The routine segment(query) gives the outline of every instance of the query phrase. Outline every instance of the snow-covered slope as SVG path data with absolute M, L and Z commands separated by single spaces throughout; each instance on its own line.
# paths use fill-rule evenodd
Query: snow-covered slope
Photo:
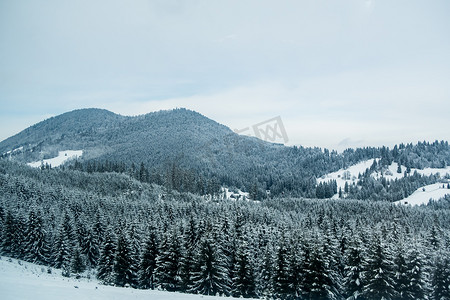
M 34 167 L 39 167 L 42 165 L 50 164 L 52 167 L 57 167 L 61 165 L 67 161 L 71 159 L 74 159 L 78 157 L 82 156 L 83 152 L 82 150 L 68 150 L 64 151 L 59 151 L 58 156 L 54 158 L 44 160 L 30 163 L 28 163 L 29 166 Z
M 394 202 L 398 204 L 411 205 L 419 205 L 424 204 L 426 205 L 429 201 L 431 199 L 437 200 L 444 197 L 446 195 L 450 195 L 450 189 L 447 188 L 447 184 L 443 185 L 443 183 L 437 183 L 418 188 L 412 195 L 402 200 Z
M 346 169 L 341 169 L 335 172 L 327 174 L 318 179 L 317 178 L 317 183 L 323 182 L 327 182 L 331 180 L 336 180 L 338 191 L 340 187 L 344 191 L 345 182 L 348 182 L 349 185 L 354 182 L 357 182 L 358 175 L 364 173 L 367 168 L 370 168 L 373 163 L 374 159 L 363 161 L 359 163 L 349 167 Z
M 382 176 L 389 180 L 399 179 L 403 177 L 406 170 L 406 166 L 401 166 L 402 173 L 397 173 L 398 164 L 396 163 L 392 163 L 388 168 L 387 170 L 383 171 L 383 174 L 379 173 L 381 172 L 376 172 L 372 173 L 372 176 L 378 179 Z M 441 177 L 443 177 L 448 174 L 450 174 L 450 166 L 446 168 L 424 168 L 423 170 L 412 168 L 410 174 L 414 174 L 415 171 L 419 174 L 427 176 L 439 173 Z
M 321 182 L 327 182 L 331 180 L 336 180 L 338 191 L 340 187 L 343 191 L 346 181 L 349 185 L 358 182 L 358 175 L 363 173 L 372 166 L 374 160 L 379 161 L 379 159 L 369 159 L 349 167 L 346 169 L 341 169 L 335 172 L 327 174 L 316 180 L 318 185 Z M 430 198 L 437 200 L 450 193 L 450 190 L 442 189 L 442 184 L 435 184 L 419 188 L 416 192 L 407 198 L 397 202 L 402 203 L 407 202 L 413 205 L 419 205 L 423 203 L 427 204 Z M 377 171 L 372 173 L 371 176 L 377 179 L 383 177 L 389 180 L 399 179 L 403 177 L 406 170 L 406 166 L 401 166 L 401 173 L 397 173 L 398 164 L 394 162 L 387 168 L 382 171 L 383 172 Z M 450 175 L 450 166 L 446 168 L 426 168 L 422 170 L 413 168 L 411 168 L 410 176 L 416 172 L 419 174 L 427 176 L 439 173 L 441 177 L 448 175 Z M 426 192 L 421 191 L 425 187 Z M 338 198 L 337 194 L 332 198 Z
M 221 299 L 225 299 L 222 297 L 218 297 L 149 290 L 140 290 L 129 288 L 123 288 L 100 285 L 96 279 L 88 279 L 84 278 L 78 279 L 61 277 L 61 271 L 56 269 L 51 269 L 51 274 L 47 273 L 48 267 L 41 266 L 17 260 L 4 257 L 0 257 L 0 299 L 9 300 L 59 300 L 63 299 L 68 300 L 94 299 L 97 300 L 115 300 L 148 299 L 169 300 L 180 299 L 178 300 Z

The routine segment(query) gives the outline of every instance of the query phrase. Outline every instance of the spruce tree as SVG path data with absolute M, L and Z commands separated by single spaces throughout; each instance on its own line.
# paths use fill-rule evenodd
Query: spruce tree
M 101 250 L 100 257 L 98 263 L 98 269 L 97 278 L 103 282 L 107 284 L 114 283 L 114 276 L 113 272 L 115 257 L 116 247 L 113 234 L 111 230 L 106 230 L 106 234 Z
M 407 271 L 409 282 L 406 290 L 404 294 L 404 299 L 412 300 L 415 299 L 425 299 L 427 292 L 427 283 L 425 279 L 429 276 L 428 275 L 424 267 L 424 263 L 425 259 L 424 255 L 421 251 L 420 247 L 417 243 L 412 245 L 408 254 Z
M 182 280 L 180 275 L 181 271 L 181 246 L 180 239 L 176 230 L 171 230 L 170 232 L 165 234 L 161 242 L 159 251 L 157 259 L 156 278 L 158 285 L 163 289 L 169 291 L 179 291 L 182 286 Z
M 246 241 L 242 241 L 237 250 L 233 273 L 235 278 L 232 278 L 232 293 L 234 297 L 252 298 L 256 297 L 256 286 L 253 266 L 250 258 L 251 256 L 250 250 Z
M 386 246 L 381 240 L 380 234 L 376 234 L 368 250 L 368 256 L 365 267 L 365 272 L 364 277 L 365 285 L 363 289 L 363 298 L 371 300 L 390 299 L 394 299 L 396 294 L 394 288 L 394 277 L 395 275 L 392 268 L 393 264 L 390 255 Z
M 27 225 L 27 230 L 25 236 L 24 250 L 25 252 L 25 259 L 31 262 L 45 264 L 49 262 L 50 252 L 45 230 L 43 220 L 40 214 L 33 211 L 32 210 L 29 214 Z
M 155 282 L 156 262 L 158 255 L 158 242 L 155 230 L 151 229 L 148 237 L 144 245 L 144 248 L 142 252 L 141 257 L 139 271 L 139 284 L 140 288 L 147 289 L 155 289 Z
M 347 254 L 346 265 L 344 269 L 345 274 L 344 279 L 344 295 L 347 300 L 353 300 L 360 299 L 363 292 L 364 282 L 363 275 L 364 255 L 361 243 L 356 236 L 353 241 L 350 245 Z
M 230 280 L 228 276 L 228 271 L 226 267 L 227 262 L 223 259 L 221 251 L 216 242 L 212 238 L 207 236 L 200 242 L 199 251 L 196 257 L 196 263 L 192 278 L 192 285 L 189 292 L 204 294 L 205 295 L 220 295 L 227 294 L 230 289 Z
M 62 268 L 63 266 L 67 269 L 70 263 L 72 257 L 71 248 L 72 248 L 69 241 L 63 225 L 59 226 L 55 241 L 53 247 L 53 266 L 57 268 Z
M 136 275 L 133 271 L 131 267 L 132 263 L 131 251 L 129 245 L 129 241 L 126 239 L 125 234 L 121 233 L 118 238 L 115 254 L 113 269 L 114 271 L 114 281 L 115 285 L 124 287 L 125 285 L 134 286 L 136 285 Z
M 432 296 L 432 300 L 450 300 L 450 260 L 448 257 L 448 252 L 444 257 L 443 253 L 439 253 L 436 258 L 433 271 L 431 280 Z
M 71 272 L 74 273 L 78 274 L 84 272 L 86 268 L 83 258 L 80 251 L 78 247 L 77 246 L 73 252 L 71 264 Z

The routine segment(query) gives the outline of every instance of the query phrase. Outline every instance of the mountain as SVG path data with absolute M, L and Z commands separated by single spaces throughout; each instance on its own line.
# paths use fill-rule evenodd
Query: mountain
M 443 168 L 450 164 L 450 148 L 447 142 L 421 143 L 396 146 L 391 151 L 388 147 L 348 149 L 342 153 L 318 148 L 288 147 L 263 141 L 257 138 L 238 135 L 228 128 L 194 111 L 181 108 L 172 110 L 154 112 L 134 117 L 118 115 L 106 110 L 98 109 L 84 109 L 72 111 L 46 120 L 32 126 L 12 137 L 0 142 L 0 153 L 3 158 L 21 162 L 34 162 L 56 157 L 59 151 L 70 150 L 83 150 L 83 155 L 77 162 L 76 168 L 86 171 L 113 171 L 137 173 L 140 166 L 145 172 L 134 177 L 144 181 L 167 185 L 178 190 L 205 193 L 209 185 L 235 187 L 251 193 L 253 198 L 266 198 L 268 189 L 272 195 L 290 194 L 294 196 L 315 197 L 319 194 L 325 197 L 336 192 L 333 181 L 319 188 L 329 192 L 317 193 L 316 178 L 371 158 L 380 158 L 380 166 L 388 166 L 395 162 L 407 167 L 422 169 L 426 167 Z

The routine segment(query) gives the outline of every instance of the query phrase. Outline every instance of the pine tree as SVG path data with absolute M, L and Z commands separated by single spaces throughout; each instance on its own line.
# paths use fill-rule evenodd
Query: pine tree
M 450 259 L 446 256 L 441 253 L 439 253 L 436 259 L 432 276 L 431 280 L 432 294 L 432 300 L 446 300 L 450 299 Z
M 417 243 L 411 247 L 408 256 L 407 270 L 409 282 L 405 291 L 404 295 L 404 299 L 412 300 L 415 299 L 425 299 L 426 294 L 427 290 L 427 284 L 424 278 L 428 277 L 423 265 L 425 258 L 423 254 L 418 250 L 419 246 Z
M 288 244 L 285 237 L 283 237 L 278 247 L 277 252 L 275 268 L 274 273 L 274 291 L 276 295 L 282 299 L 286 299 L 292 292 L 290 278 L 291 280 L 291 272 L 289 262 L 290 261 L 289 257 L 289 253 Z
M 211 237 L 204 237 L 200 244 L 199 251 L 196 260 L 196 265 L 193 272 L 192 281 L 193 283 L 190 289 L 190 292 L 203 294 L 206 295 L 215 295 L 228 293 L 230 289 L 230 280 L 228 277 L 228 271 L 226 267 L 226 261 L 223 260 L 220 248 L 217 245 Z
M 410 278 L 409 277 L 406 259 L 405 259 L 404 255 L 404 251 L 403 247 L 398 246 L 396 257 L 394 259 L 394 271 L 395 275 L 394 280 L 394 288 L 396 292 L 398 300 L 408 299 L 407 297 Z
M 156 260 L 158 256 L 158 243 L 156 234 L 154 229 L 150 229 L 149 236 L 145 243 L 141 256 L 139 272 L 139 284 L 140 288 L 147 289 L 154 289 L 155 287 Z
M 77 246 L 73 252 L 71 264 L 71 269 L 72 273 L 74 273 L 78 274 L 84 272 L 86 268 L 83 258 L 80 251 Z
M 135 286 L 136 284 L 136 275 L 133 271 L 131 267 L 132 263 L 131 251 L 129 245 L 129 241 L 126 239 L 125 234 L 121 233 L 118 238 L 115 255 L 113 268 L 114 272 L 114 281 L 115 285 L 123 287 L 124 285 Z
M 53 262 L 53 266 L 57 268 L 63 268 L 63 265 L 67 269 L 70 263 L 72 257 L 71 248 L 72 248 L 69 241 L 63 225 L 61 225 L 58 229 L 55 242 L 53 246 L 53 255 L 54 257 Z
M 14 217 L 9 210 L 6 214 L 2 236 L 1 245 L 2 255 L 10 256 L 15 258 L 19 258 L 20 248 L 20 238 L 18 238 L 19 231 L 18 230 L 18 225 L 15 217 Z
M 344 288 L 344 294 L 347 300 L 353 300 L 360 299 L 363 292 L 364 283 L 363 276 L 363 266 L 364 262 L 363 257 L 363 250 L 360 241 L 356 237 L 349 247 L 347 254 L 347 262 L 345 267 Z
M 98 263 L 98 269 L 97 278 L 103 282 L 109 284 L 114 282 L 113 270 L 115 257 L 116 248 L 115 244 L 114 237 L 111 230 L 107 230 L 105 238 L 101 250 L 100 257 Z
M 308 267 L 306 270 L 306 276 L 310 276 L 310 285 L 306 287 L 306 291 L 309 299 L 325 300 L 326 299 L 338 299 L 339 296 L 336 287 L 336 283 L 332 281 L 334 280 L 331 274 L 332 270 L 327 268 L 326 262 L 326 258 L 323 251 L 323 246 L 319 243 L 314 246 L 311 251 L 309 261 Z
M 84 249 L 83 247 L 82 252 L 86 257 L 88 266 L 95 268 L 97 265 L 100 253 L 98 241 L 95 236 L 95 235 L 92 230 L 88 230 L 85 237 L 84 243 Z
M 25 259 L 31 262 L 36 263 L 40 263 L 45 264 L 49 262 L 49 258 L 50 254 L 48 242 L 46 239 L 46 233 L 44 229 L 44 225 L 43 220 L 40 214 L 33 211 L 32 210 L 29 214 L 27 225 L 27 230 L 25 236 L 24 250 L 25 252 Z
M 392 299 L 395 297 L 394 282 L 394 275 L 392 268 L 393 264 L 385 244 L 381 242 L 381 237 L 377 234 L 376 234 L 369 249 L 368 258 L 365 267 L 364 281 L 366 283 L 363 289 L 363 295 L 365 299 L 373 300 L 388 299 Z
M 182 280 L 180 275 L 181 271 L 181 245 L 178 232 L 175 229 L 164 235 L 160 245 L 159 254 L 157 258 L 156 279 L 159 286 L 163 289 L 169 291 L 177 291 L 181 289 L 182 284 Z
M 234 276 L 232 280 L 232 293 L 234 297 L 252 298 L 256 297 L 256 286 L 253 267 L 250 258 L 250 250 L 247 243 L 244 240 L 238 247 L 236 255 L 236 259 L 233 272 Z

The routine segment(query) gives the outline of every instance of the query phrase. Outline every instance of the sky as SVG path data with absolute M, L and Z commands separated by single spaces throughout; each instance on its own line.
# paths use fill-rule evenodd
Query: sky
M 406 1 L 348 0 L 341 1 L 193 0 L 130 0 L 27 1 L 1 0 L 0 5 L 0 141 L 44 119 L 75 109 L 93 107 L 104 108 L 123 115 L 139 115 L 154 111 L 183 107 L 197 111 L 233 129 L 240 130 L 279 116 L 283 122 L 289 145 L 317 146 L 340 150 L 350 147 L 375 146 L 421 141 L 450 140 L 450 1 Z

